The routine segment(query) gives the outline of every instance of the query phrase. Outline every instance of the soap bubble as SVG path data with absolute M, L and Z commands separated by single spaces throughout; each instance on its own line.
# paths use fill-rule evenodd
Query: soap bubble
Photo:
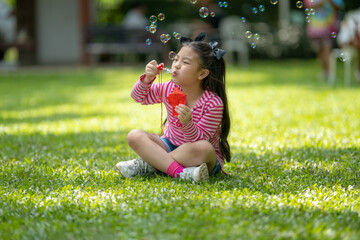
M 169 41 L 171 39 L 171 35 L 170 34 L 166 34 L 166 39 Z
M 218 2 L 219 7 L 223 7 L 223 2 L 221 1 Z
M 151 39 L 147 38 L 149 39 L 146 39 L 146 43 L 149 47 L 152 43 Z
M 149 25 L 148 27 L 147 25 L 145 28 L 146 31 L 149 31 L 150 29 Z
M 168 40 L 166 34 L 161 34 L 160 37 L 161 42 L 165 44 L 169 41 Z
M 308 15 L 312 14 L 311 13 L 309 8 L 306 8 L 305 10 L 305 14 Z
M 297 0 L 296 5 L 298 8 L 302 8 L 303 6 L 303 2 L 302 1 L 298 1 Z
M 242 17 L 241 19 L 244 24 L 246 21 L 247 21 L 245 17 Z
M 246 31 L 245 33 L 245 37 L 249 39 L 253 36 L 252 35 L 251 31 Z
M 181 38 L 181 34 L 177 32 L 173 32 L 173 36 L 177 39 L 180 39 Z
M 210 15 L 211 17 L 215 17 L 215 12 L 211 12 Z
M 158 23 L 154 22 L 150 24 L 150 27 L 154 27 L 157 28 L 157 24 Z
M 337 33 L 336 32 L 332 32 L 331 35 L 331 37 L 335 39 L 337 37 Z
M 197 3 L 197 0 L 190 0 L 190 3 L 195 4 Z
M 261 39 L 260 38 L 260 34 L 256 33 L 254 35 L 254 39 L 257 40 Z
M 278 0 L 270 0 L 270 3 L 274 5 L 276 5 L 278 2 Z
M 157 17 L 155 15 L 151 15 L 153 16 L 150 16 L 149 20 L 151 21 L 149 22 L 155 23 L 157 21 Z
M 169 58 L 170 60 L 174 60 L 174 59 L 176 55 L 177 54 L 173 51 L 170 51 L 169 54 Z
M 256 47 L 256 43 L 251 43 L 251 48 L 255 49 Z
M 312 8 L 310 10 L 311 15 L 315 15 L 315 10 L 316 9 Z
M 260 5 L 259 8 L 260 11 L 263 12 L 265 11 L 265 6 L 264 5 Z
M 158 19 L 161 21 L 163 21 L 165 18 L 165 14 L 163 13 L 159 13 L 158 15 Z
M 209 15 L 209 11 L 208 8 L 204 7 L 202 7 L 199 9 L 199 13 L 200 17 L 205 18 Z
M 347 61 L 348 59 L 348 55 L 346 53 L 342 52 L 339 54 L 339 59 L 343 62 Z
M 311 22 L 311 17 L 310 16 L 306 16 L 305 19 L 306 22 L 309 23 Z
M 226 8 L 228 7 L 228 4 L 225 0 L 223 3 L 223 7 Z
M 154 34 L 156 32 L 157 28 L 153 26 L 150 26 L 149 31 L 150 33 Z
M 253 13 L 256 14 L 258 13 L 258 10 L 255 6 L 252 10 Z

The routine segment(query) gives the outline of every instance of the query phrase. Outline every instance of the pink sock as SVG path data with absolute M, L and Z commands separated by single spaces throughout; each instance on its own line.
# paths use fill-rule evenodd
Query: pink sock
M 166 174 L 175 178 L 179 178 L 180 177 L 180 173 L 183 171 L 184 167 L 175 161 L 171 163 L 166 171 Z

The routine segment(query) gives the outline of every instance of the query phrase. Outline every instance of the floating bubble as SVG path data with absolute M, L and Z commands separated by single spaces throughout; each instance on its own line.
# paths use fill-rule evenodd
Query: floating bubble
M 149 39 L 146 39 L 146 43 L 149 47 L 152 43 L 151 39 L 147 38 Z
M 160 37 L 161 42 L 165 44 L 169 41 L 168 40 L 166 34 L 161 34 Z
M 177 39 L 180 39 L 181 38 L 181 34 L 177 32 L 173 32 L 173 36 Z
M 249 39 L 253 36 L 252 35 L 251 31 L 246 31 L 245 33 L 245 37 Z
M 150 29 L 149 25 L 148 27 L 147 25 L 145 28 L 146 31 L 149 31 Z
M 255 49 L 256 47 L 256 43 L 251 43 L 251 48 Z
M 258 10 L 255 6 L 252 10 L 253 13 L 256 14 L 258 13 Z
M 261 39 L 260 38 L 260 34 L 256 33 L 254 35 L 254 39 L 257 40 Z
M 149 31 L 150 33 L 154 34 L 156 32 L 157 28 L 153 26 L 150 26 Z
M 311 15 L 315 15 L 315 10 L 316 9 L 312 8 L 310 10 Z
M 332 32 L 331 35 L 331 37 L 335 39 L 337 37 L 337 33 L 336 32 Z
M 309 8 L 308 8 L 305 9 L 305 13 L 308 17 L 311 13 Z
M 161 21 L 163 21 L 165 18 L 165 14 L 163 13 L 159 13 L 158 15 L 158 19 Z
M 263 12 L 265 11 L 265 6 L 264 5 L 260 5 L 259 8 L 260 11 Z
M 154 22 L 150 24 L 150 27 L 154 27 L 157 28 L 157 24 L 158 23 Z
M 241 19 L 244 24 L 246 21 L 247 21 L 245 17 L 242 17 Z
M 298 1 L 297 0 L 296 5 L 298 8 L 302 8 L 303 6 L 303 2 L 302 1 Z
M 306 22 L 309 23 L 311 22 L 311 17 L 310 16 L 306 16 L 305 19 Z
M 278 0 L 270 0 L 270 3 L 274 5 L 276 5 L 278 2 Z
M 153 16 L 150 16 L 149 20 L 151 21 L 149 22 L 155 23 L 157 21 L 157 17 L 155 15 L 151 15 Z
M 197 3 L 197 0 L 190 0 L 190 3 L 195 4 Z
M 200 17 L 205 18 L 209 15 L 209 11 L 208 8 L 204 7 L 202 7 L 199 9 L 199 13 Z
M 169 41 L 171 39 L 171 35 L 170 34 L 166 34 L 166 39 Z
M 223 7 L 223 2 L 221 1 L 218 2 L 219 7 Z
M 210 15 L 211 17 L 215 17 L 215 12 L 211 12 Z
M 342 52 L 339 54 L 339 59 L 343 62 L 347 61 L 348 59 L 348 57 L 346 53 Z
M 176 55 L 177 54 L 173 51 L 170 51 L 169 54 L 169 58 L 170 60 L 174 60 L 174 59 Z
M 223 7 L 226 8 L 228 7 L 228 4 L 225 0 L 223 3 Z

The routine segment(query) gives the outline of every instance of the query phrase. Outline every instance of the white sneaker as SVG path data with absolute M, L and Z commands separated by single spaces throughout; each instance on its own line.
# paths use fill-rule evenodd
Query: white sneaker
M 154 168 L 143 160 L 144 159 L 139 158 L 127 161 L 117 163 L 115 167 L 120 172 L 123 177 L 128 178 L 132 178 L 138 176 L 143 176 L 152 174 L 156 172 L 156 169 Z
M 191 180 L 195 182 L 206 181 L 210 180 L 209 179 L 209 174 L 208 170 L 207 165 L 208 164 L 204 163 L 197 167 L 192 167 L 184 168 L 183 172 L 180 173 L 180 179 L 189 180 Z

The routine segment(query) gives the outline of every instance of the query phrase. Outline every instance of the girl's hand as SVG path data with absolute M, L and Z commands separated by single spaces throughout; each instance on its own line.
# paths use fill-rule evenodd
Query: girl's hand
M 145 82 L 143 83 L 151 83 L 154 79 L 158 73 L 159 72 L 158 67 L 157 69 L 158 64 L 154 59 L 147 64 L 145 68 L 145 72 L 146 76 L 143 81 Z
M 178 117 L 179 121 L 183 124 L 184 124 L 188 123 L 191 119 L 192 117 L 192 113 L 191 109 L 187 106 L 183 104 L 179 104 L 179 105 L 175 107 L 175 111 L 179 114 Z

